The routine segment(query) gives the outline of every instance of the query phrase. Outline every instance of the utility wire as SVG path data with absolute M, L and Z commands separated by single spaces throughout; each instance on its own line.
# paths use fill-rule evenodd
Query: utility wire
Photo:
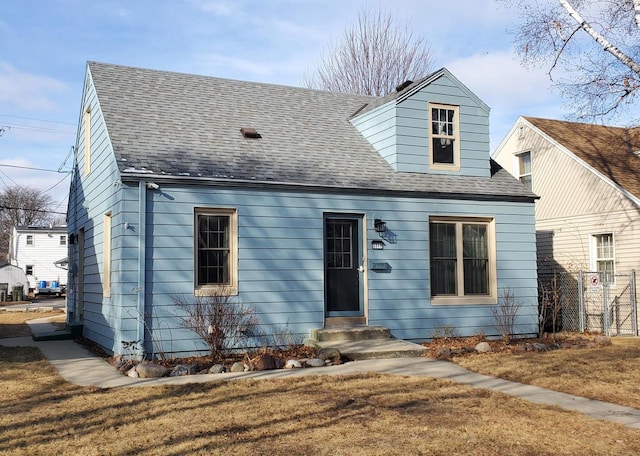
M 42 171 L 58 173 L 61 172 L 67 173 L 67 171 L 61 171 L 49 169 L 40 168 L 23 166 L 15 165 L 4 164 L 0 164 L 0 167 L 7 167 L 24 169 L 38 171 Z
M 45 193 L 51 190 L 57 186 L 61 183 L 66 179 L 67 179 L 68 175 L 65 175 L 64 177 L 55 184 L 47 189 L 42 191 L 42 193 Z
M 16 181 L 11 178 L 11 177 L 1 170 L 0 169 L 0 174 L 4 175 L 4 176 L 16 185 L 18 185 Z M 4 180 L 3 181 L 4 183 Z
M 12 128 L 16 129 L 20 129 L 32 131 L 38 131 L 52 133 L 74 135 L 77 133 L 71 131 L 67 131 L 48 128 L 38 127 L 18 124 L 12 123 L 6 123 L 6 125 Z
M 65 125 L 70 125 L 75 126 L 76 124 L 75 123 L 65 122 L 56 121 L 40 119 L 33 118 L 21 116 L 10 115 L 4 114 L 0 114 L 0 117 L 7 117 L 26 120 L 36 121 L 40 122 L 53 123 Z
M 7 206 L 3 205 L 0 205 L 0 209 L 13 210 L 19 210 L 31 212 L 52 213 L 63 215 L 66 215 L 66 213 L 47 210 L 33 209 L 28 209 L 24 208 Z

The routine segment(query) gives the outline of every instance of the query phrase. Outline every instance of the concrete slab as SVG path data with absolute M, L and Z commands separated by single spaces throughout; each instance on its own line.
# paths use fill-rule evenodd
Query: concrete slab
M 338 349 L 345 358 L 352 360 L 362 360 L 388 358 L 399 358 L 418 357 L 424 354 L 429 350 L 426 347 L 406 341 L 386 338 L 387 339 L 351 340 L 330 340 L 317 343 L 322 348 L 333 348 Z

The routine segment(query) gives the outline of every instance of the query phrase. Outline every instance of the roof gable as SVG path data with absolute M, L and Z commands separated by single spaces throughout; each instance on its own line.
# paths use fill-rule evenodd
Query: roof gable
M 640 149 L 640 128 L 626 128 L 605 126 L 574 122 L 553 120 L 530 117 L 523 117 L 523 119 L 555 141 L 578 158 L 615 184 L 635 197 L 640 199 L 640 157 L 637 153 Z
M 465 95 L 488 114 L 491 109 L 465 85 L 454 76 L 447 68 L 442 68 L 422 78 L 407 85 L 400 85 L 401 90 L 391 93 L 383 97 L 377 98 L 354 113 L 353 117 L 357 117 L 386 104 L 390 103 L 399 104 L 412 96 L 427 86 L 430 85 L 442 77 L 446 77 L 465 93 Z

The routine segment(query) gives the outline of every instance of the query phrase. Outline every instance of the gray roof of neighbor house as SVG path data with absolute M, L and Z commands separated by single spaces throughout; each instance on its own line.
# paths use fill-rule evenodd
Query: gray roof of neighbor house
M 376 97 L 334 93 L 291 87 L 89 62 L 88 66 L 122 177 L 190 179 L 231 183 L 275 184 L 364 191 L 441 194 L 473 197 L 532 198 L 536 196 L 493 162 L 491 178 L 396 172 L 348 121 L 364 104 L 376 101 Z M 241 128 L 255 128 L 261 139 L 244 138 Z

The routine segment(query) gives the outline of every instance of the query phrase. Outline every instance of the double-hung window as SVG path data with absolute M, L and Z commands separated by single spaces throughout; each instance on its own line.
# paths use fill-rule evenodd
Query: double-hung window
M 594 255 L 592 255 L 593 260 L 596 271 L 600 272 L 604 283 L 615 283 L 615 263 L 614 240 L 612 233 L 593 235 L 593 249 Z
M 32 235 L 26 235 L 26 245 L 31 246 L 35 245 L 34 244 L 34 236 Z
M 451 170 L 455 171 L 460 169 L 460 149 L 459 126 L 459 107 L 449 105 L 429 104 L 430 142 L 431 151 L 430 156 L 430 168 L 436 170 Z
M 430 253 L 430 270 L 431 304 L 496 304 L 497 298 L 494 222 L 490 219 L 472 218 L 431 217 L 429 223 Z
M 225 293 L 237 294 L 237 211 L 233 209 L 212 209 L 198 208 L 195 212 L 195 290 L 197 295 L 205 295 L 212 292 L 219 292 L 222 288 Z
M 531 152 L 527 151 L 516 155 L 517 160 L 516 171 L 517 169 L 516 175 L 519 180 L 528 190 L 532 191 L 532 179 L 531 156 Z

